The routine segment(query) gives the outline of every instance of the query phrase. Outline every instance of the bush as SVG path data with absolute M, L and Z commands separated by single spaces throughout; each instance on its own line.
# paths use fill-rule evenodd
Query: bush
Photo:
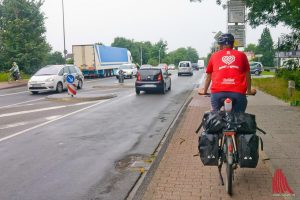
M 276 73 L 276 77 L 285 79 L 286 80 L 291 80 L 295 81 L 295 83 L 296 89 L 300 90 L 300 69 L 298 68 L 293 68 L 295 69 L 289 68 L 284 68 L 282 69 L 277 69 L 275 75 Z

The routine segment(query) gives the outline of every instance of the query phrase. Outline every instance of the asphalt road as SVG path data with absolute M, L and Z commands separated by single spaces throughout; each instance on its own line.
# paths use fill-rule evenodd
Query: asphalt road
M 172 90 L 166 94 L 142 94 L 137 97 L 133 86 L 134 80 L 125 79 L 125 83 L 133 87 L 119 88 L 116 78 L 99 79 L 86 81 L 83 90 L 78 92 L 87 92 L 100 94 L 105 93 L 114 93 L 118 96 L 112 99 L 90 102 L 54 102 L 46 99 L 49 93 L 34 95 L 28 93 L 24 87 L 6 90 L 0 90 L 0 181 L 0 200 L 41 200 L 108 199 L 124 199 L 141 173 L 129 168 L 130 164 L 136 159 L 148 159 L 156 148 L 163 136 L 192 90 L 201 82 L 202 72 L 195 72 L 193 77 L 172 75 Z

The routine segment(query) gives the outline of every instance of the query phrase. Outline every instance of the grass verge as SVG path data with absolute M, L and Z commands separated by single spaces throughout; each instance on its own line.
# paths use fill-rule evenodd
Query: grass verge
M 288 81 L 280 78 L 274 78 L 266 78 L 256 79 L 252 79 L 252 85 L 269 94 L 285 101 L 291 103 L 291 105 L 295 105 L 300 106 L 300 91 L 295 90 L 295 91 L 292 97 L 289 97 L 288 92 Z

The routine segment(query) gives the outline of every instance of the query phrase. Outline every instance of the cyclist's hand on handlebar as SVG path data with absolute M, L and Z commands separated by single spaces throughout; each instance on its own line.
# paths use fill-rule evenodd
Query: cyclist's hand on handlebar
M 255 88 L 252 88 L 250 92 L 248 91 L 247 90 L 247 95 L 255 95 L 257 92 Z
M 207 95 L 208 93 L 204 91 L 204 88 L 199 88 L 198 90 L 198 94 L 201 95 Z

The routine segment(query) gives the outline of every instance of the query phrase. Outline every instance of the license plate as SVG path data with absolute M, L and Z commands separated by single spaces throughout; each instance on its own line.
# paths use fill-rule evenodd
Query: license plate
M 157 86 L 153 84 L 149 84 L 147 85 L 143 85 L 143 87 L 150 88 L 155 88 Z
M 43 85 L 39 84 L 32 84 L 32 87 L 41 87 Z

